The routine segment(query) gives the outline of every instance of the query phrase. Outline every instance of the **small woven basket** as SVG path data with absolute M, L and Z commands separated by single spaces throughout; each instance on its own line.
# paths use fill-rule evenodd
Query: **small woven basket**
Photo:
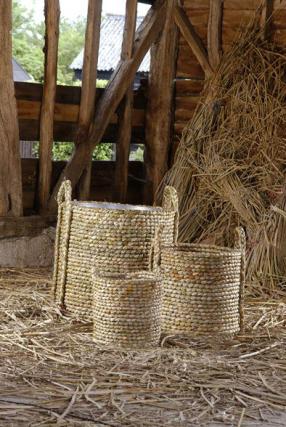
M 161 266 L 163 293 L 162 310 L 162 331 L 168 334 L 172 333 L 187 334 L 191 333 L 206 334 L 220 333 L 233 334 L 243 329 L 243 294 L 245 275 L 245 232 L 240 226 L 236 231 L 236 240 L 234 249 L 206 245 L 182 244 L 169 247 L 162 247 L 161 256 Z
M 93 320 L 94 324 L 93 335 L 94 341 L 98 344 L 104 346 L 126 349 L 134 349 L 154 347 L 158 344 L 160 337 L 160 317 L 161 295 L 160 277 L 154 273 L 145 271 L 119 274 L 106 273 L 102 274 L 96 271 L 93 275 Z
M 92 296 L 91 269 L 94 263 L 106 272 L 118 273 L 145 270 L 149 270 L 149 257 L 152 239 L 153 240 L 157 227 L 162 226 L 162 242 L 166 245 L 172 244 L 177 239 L 178 207 L 177 191 L 172 187 L 165 187 L 163 207 L 139 206 L 94 202 L 84 202 L 72 201 L 71 197 L 72 193 L 70 181 L 65 181 L 60 188 L 57 199 L 58 203 L 58 218 L 55 248 L 54 275 L 53 277 L 55 301 L 72 314 L 84 320 L 92 320 Z

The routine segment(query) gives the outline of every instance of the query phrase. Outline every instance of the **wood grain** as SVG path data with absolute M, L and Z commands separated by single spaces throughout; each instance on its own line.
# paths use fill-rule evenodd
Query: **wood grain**
M 39 160 L 39 178 L 37 199 L 37 203 L 40 211 L 45 211 L 49 199 L 51 182 L 52 162 L 53 132 L 57 74 L 58 45 L 59 37 L 59 21 L 60 11 L 59 0 L 45 0 L 45 23 L 46 27 L 45 42 L 45 67 L 43 93 L 40 122 L 40 137 Z
M 0 0 L 0 54 L 1 58 L 0 65 L 0 91 L 1 95 L 0 100 L 0 150 L 1 154 L 0 159 L 0 216 L 18 216 L 22 215 L 22 195 L 21 172 L 21 167 L 19 145 L 19 131 L 14 89 L 12 65 L 12 41 L 11 36 L 12 14 L 12 4 L 11 0 Z

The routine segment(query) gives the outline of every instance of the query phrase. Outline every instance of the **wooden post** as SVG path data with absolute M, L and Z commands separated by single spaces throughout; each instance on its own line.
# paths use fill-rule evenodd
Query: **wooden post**
M 202 41 L 196 32 L 192 24 L 189 19 L 184 10 L 181 6 L 177 5 L 175 8 L 175 20 L 183 36 L 191 48 L 207 77 L 212 76 L 213 70 L 209 62 L 207 52 Z
M 63 171 L 56 185 L 50 198 L 49 207 L 50 211 L 55 210 L 56 206 L 54 198 L 63 180 L 67 179 L 71 180 L 73 188 L 76 185 L 84 169 L 90 160 L 92 152 L 95 147 L 101 140 L 114 112 L 134 79 L 137 70 L 145 55 L 152 44 L 157 38 L 163 27 L 166 14 L 166 4 L 164 0 L 157 0 L 148 13 L 136 33 L 132 58 L 130 60 L 120 61 L 118 66 L 114 72 L 105 91 L 96 108 L 94 119 L 89 131 L 89 136 L 86 144 L 78 144 L 70 160 Z
M 262 32 L 262 36 L 265 40 L 269 38 L 271 29 L 271 16 L 273 12 L 273 0 L 262 0 L 261 9 L 260 23 L 260 27 Z
M 54 118 L 54 113 L 57 77 L 57 62 L 58 50 L 59 28 L 59 21 L 60 11 L 59 0 L 45 0 L 45 22 L 46 26 L 45 41 L 45 70 L 41 111 L 40 122 L 40 137 L 39 160 L 38 202 L 41 213 L 46 210 L 50 193 L 52 166 L 52 158 Z
M 88 6 L 87 23 L 86 30 L 82 79 L 81 98 L 79 116 L 79 126 L 76 138 L 76 144 L 85 144 L 88 137 L 88 133 L 94 113 L 96 91 L 97 69 L 99 47 L 102 4 L 102 0 L 89 0 Z M 90 193 L 90 185 L 92 161 L 90 161 L 84 170 L 78 185 L 78 195 L 80 200 L 88 200 Z
M 177 30 L 174 19 L 174 14 L 175 0 L 167 0 L 167 13 L 164 28 L 159 38 L 153 46 L 151 50 L 151 60 L 149 76 L 148 95 L 148 101 L 146 113 L 146 120 L 145 133 L 146 137 L 145 156 L 146 175 L 145 202 L 149 204 L 153 203 L 156 191 L 168 167 L 168 158 L 171 139 L 172 111 L 172 104 L 174 89 L 175 68 L 177 55 Z
M 0 216 L 22 216 L 22 192 L 19 132 L 16 103 L 14 89 L 12 62 L 12 40 L 11 36 L 12 16 L 12 0 L 0 0 L 0 91 L 1 95 L 0 100 L 0 193 Z
M 114 201 L 123 203 L 126 202 L 128 185 L 128 167 L 130 146 L 132 129 L 132 117 L 133 95 L 133 85 L 132 83 L 129 89 L 123 99 L 120 106 L 118 114 L 118 142 L 116 146 L 116 158 L 115 175 L 113 197 Z M 121 56 L 121 60 L 128 60 L 132 57 L 134 38 L 136 28 L 137 8 L 137 0 L 126 0 L 126 13 Z
M 222 24 L 223 4 L 223 0 L 210 0 L 210 5 L 208 23 L 208 56 L 210 64 L 213 69 L 217 68 L 220 62 L 222 51 Z

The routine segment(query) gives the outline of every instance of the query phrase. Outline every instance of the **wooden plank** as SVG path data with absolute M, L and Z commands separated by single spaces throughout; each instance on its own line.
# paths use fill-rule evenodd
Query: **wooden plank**
M 76 138 L 76 144 L 81 144 L 85 143 L 88 137 L 88 133 L 94 113 L 96 90 L 97 68 L 100 34 L 102 4 L 102 0 L 89 0 L 88 7 L 86 32 L 85 37 L 85 44 L 82 77 L 82 87 L 79 117 L 79 125 Z M 91 160 L 83 172 L 77 187 L 77 192 L 79 200 L 88 200 L 90 192 Z
M 265 40 L 269 38 L 271 29 L 271 16 L 273 12 L 273 0 L 262 0 L 261 10 L 260 21 L 260 27 L 262 36 Z
M 213 71 L 208 59 L 206 50 L 200 38 L 196 32 L 186 13 L 182 7 L 177 5 L 175 8 L 175 19 L 178 26 L 182 34 L 195 54 L 197 59 L 205 73 L 207 77 L 212 75 Z
M 0 150 L 1 154 L 0 159 L 0 216 L 12 215 L 13 216 L 22 216 L 22 196 L 21 169 L 19 135 L 19 131 L 14 89 L 12 63 L 12 38 L 11 34 L 12 18 L 12 4 L 11 0 L 3 1 L 0 1 L 0 54 L 1 58 L 0 65 L 0 89 L 1 93 L 0 104 Z
M 176 0 L 167 0 L 167 13 L 164 27 L 160 37 L 152 47 L 151 52 L 151 60 L 149 76 L 149 84 L 148 101 L 146 113 L 146 126 L 145 130 L 146 134 L 145 164 L 147 181 L 145 191 L 144 202 L 151 205 L 156 198 L 156 192 L 161 181 L 168 168 L 169 152 L 171 140 L 171 131 L 173 123 L 174 78 L 175 74 L 178 30 L 174 18 L 174 12 L 176 5 Z
M 45 69 L 43 93 L 40 122 L 40 138 L 39 161 L 39 178 L 37 200 L 40 211 L 46 210 L 50 193 L 52 166 L 53 129 L 56 90 L 57 74 L 58 41 L 59 39 L 59 21 L 60 11 L 59 0 L 45 0 L 45 23 L 46 27 L 45 42 Z
M 261 3 L 261 0 L 224 0 L 225 5 L 224 6 L 225 9 L 240 10 L 257 10 Z M 187 10 L 208 9 L 209 7 L 209 1 L 211 0 L 184 0 L 184 6 L 185 10 Z M 279 3 L 280 0 L 275 0 Z
M 198 94 L 200 94 L 204 87 L 204 80 L 202 79 L 196 79 L 192 78 L 194 79 L 178 79 L 175 81 L 176 93 L 176 97 L 183 96 L 188 96 Z
M 184 47 L 180 46 L 179 48 L 177 62 L 177 72 L 176 74 L 178 78 L 194 78 L 203 79 L 205 78 L 205 74 L 201 66 L 197 60 L 195 56 L 188 46 Z
M 152 6 L 145 18 L 136 32 L 133 55 L 131 60 L 121 61 L 112 76 L 103 96 L 97 106 L 94 121 L 89 133 L 88 146 L 81 144 L 77 146 L 73 155 L 62 174 L 50 198 L 49 207 L 50 211 L 55 209 L 55 203 L 54 199 L 60 186 L 64 179 L 70 179 L 74 188 L 80 177 L 83 170 L 88 163 L 94 148 L 100 142 L 112 115 L 115 111 L 134 78 L 137 70 L 144 57 L 151 45 L 158 36 L 163 26 L 166 13 L 165 1 L 157 0 L 153 7 Z
M 43 85 L 41 84 L 22 82 L 14 82 L 15 90 L 15 95 L 17 100 L 37 101 L 42 102 Z M 56 104 L 64 104 L 79 105 L 81 96 L 81 87 L 77 86 L 67 86 L 57 85 L 56 92 Z M 134 90 L 134 107 L 137 109 L 144 109 L 146 103 L 145 88 L 140 86 L 138 89 Z M 96 88 L 96 97 L 95 102 L 98 102 L 101 97 L 103 96 L 105 89 L 101 88 Z M 142 85 L 144 82 L 142 80 Z
M 210 0 L 210 8 L 208 26 L 208 53 L 209 61 L 213 69 L 216 69 L 219 65 L 222 53 L 222 22 L 223 4 L 223 0 Z
M 17 238 L 25 236 L 29 236 L 30 237 L 39 235 L 43 230 L 49 227 L 56 225 L 56 215 L 43 217 L 44 216 L 33 216 L 13 218 L 14 217 L 0 217 L 0 239 L 7 238 Z
M 126 202 L 128 181 L 128 166 L 132 126 L 132 114 L 133 94 L 132 83 L 120 104 L 119 113 L 118 142 L 116 146 L 116 161 L 114 187 L 113 191 L 114 201 L 124 203 Z M 134 37 L 136 28 L 137 6 L 137 0 L 126 0 L 126 7 L 125 20 L 121 56 L 121 61 L 131 60 L 133 52 Z
M 72 142 L 74 141 L 77 128 L 77 124 L 69 122 L 54 122 L 54 141 L 57 142 L 67 141 Z M 28 141 L 39 141 L 39 122 L 36 120 L 26 120 L 19 120 L 19 124 L 21 140 Z M 101 143 L 117 143 L 117 131 L 118 127 L 117 124 L 109 124 L 102 138 Z M 138 144 L 144 144 L 144 128 L 143 124 L 138 126 L 132 126 L 132 142 Z

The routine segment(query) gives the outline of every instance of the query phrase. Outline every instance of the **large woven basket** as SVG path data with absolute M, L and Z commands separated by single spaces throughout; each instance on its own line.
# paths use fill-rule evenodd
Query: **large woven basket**
M 166 245 L 172 244 L 176 239 L 178 216 L 178 203 L 176 191 L 171 187 L 166 187 L 162 207 L 137 206 L 95 202 L 80 202 L 71 200 L 71 185 L 69 181 L 65 181 L 60 188 L 58 195 L 58 219 L 55 248 L 54 277 L 54 293 L 56 302 L 62 306 L 71 313 L 84 320 L 92 320 L 92 297 L 91 268 L 94 263 L 106 272 L 118 273 L 145 270 L 149 270 L 149 257 L 151 245 L 157 227 L 162 226 L 162 242 Z
M 235 230 L 237 235 L 234 249 L 214 246 L 190 244 L 182 244 L 169 247 L 162 247 L 161 256 L 161 268 L 163 292 L 162 313 L 162 329 L 164 333 L 170 334 L 177 333 L 182 334 L 197 333 L 201 334 L 226 333 L 232 334 L 241 330 L 243 326 L 243 294 L 245 271 L 245 235 L 243 229 L 239 227 Z
M 157 345 L 160 337 L 160 318 L 161 294 L 160 277 L 152 272 L 141 271 L 124 274 L 100 273 L 96 272 L 93 276 L 93 325 L 94 323 L 93 335 L 94 341 L 100 345 L 128 349 L 149 348 Z

